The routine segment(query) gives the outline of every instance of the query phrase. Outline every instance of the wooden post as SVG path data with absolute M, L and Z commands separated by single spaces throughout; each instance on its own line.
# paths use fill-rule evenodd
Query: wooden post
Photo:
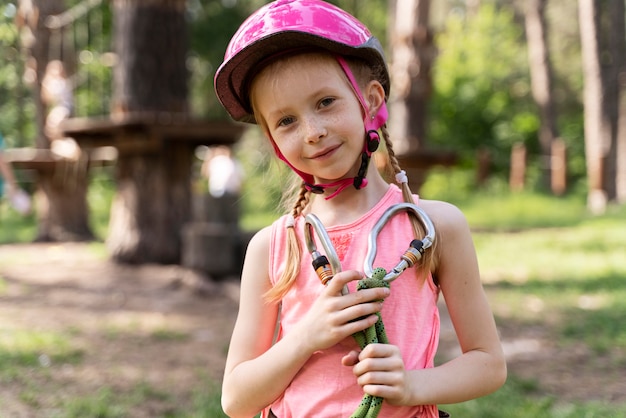
M 510 175 L 510 187 L 511 191 L 522 191 L 525 186 L 526 162 L 526 149 L 525 145 L 521 143 L 517 143 L 512 148 L 511 152 Z
M 476 179 L 478 187 L 482 187 L 486 182 L 489 177 L 490 172 L 491 158 L 491 153 L 487 148 L 481 147 L 477 153 L 477 170 Z
M 552 142 L 551 149 L 551 187 L 552 193 L 558 196 L 562 195 L 565 193 L 567 185 L 567 168 L 566 147 L 565 142 L 559 138 Z

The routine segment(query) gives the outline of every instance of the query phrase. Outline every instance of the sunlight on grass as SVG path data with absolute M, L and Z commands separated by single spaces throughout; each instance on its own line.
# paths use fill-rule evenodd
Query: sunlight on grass
M 441 406 L 442 409 L 450 413 L 452 417 L 511 418 L 569 418 L 592 417 L 611 417 L 626 416 L 626 406 L 618 406 L 605 404 L 597 402 L 584 403 L 561 403 L 556 398 L 543 394 L 537 382 L 513 378 L 509 378 L 504 387 L 495 393 L 486 397 L 459 404 Z
M 531 278 L 548 280 L 562 278 L 573 280 L 589 277 L 599 277 L 614 274 L 626 274 L 625 252 L 626 248 L 626 220 L 606 221 L 596 222 L 592 220 L 583 221 L 579 227 L 570 227 L 526 230 L 516 233 L 506 233 L 478 232 L 473 234 L 481 266 L 486 281 L 503 280 L 522 282 Z
M 41 367 L 45 368 L 58 363 L 77 363 L 82 359 L 84 352 L 79 348 L 73 347 L 69 338 L 63 334 L 45 331 L 10 329 L 0 329 L 0 374 L 4 379 L 19 376 L 21 368 Z
M 494 312 L 499 318 L 541 324 L 553 324 L 559 343 L 564 344 L 583 341 L 594 351 L 601 354 L 613 349 L 622 350 L 614 355 L 626 358 L 626 329 L 621 325 L 626 312 L 626 217 L 610 215 L 606 217 L 582 219 L 578 225 L 559 228 L 530 229 L 514 233 L 494 232 L 476 232 L 474 236 L 482 274 Z

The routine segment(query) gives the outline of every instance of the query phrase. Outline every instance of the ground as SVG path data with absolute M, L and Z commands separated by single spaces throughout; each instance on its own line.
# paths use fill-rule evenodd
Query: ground
M 74 350 L 80 353 L 80 360 L 55 367 L 53 354 L 40 353 L 39 367 L 51 369 L 36 385 L 48 390 L 29 397 L 25 396 L 24 379 L 18 385 L 0 378 L 0 409 L 5 417 L 43 417 L 47 397 L 63 398 L 92 394 L 104 386 L 118 391 L 133 391 L 138 385 L 168 394 L 169 398 L 189 403 L 191 390 L 210 380 L 220 383 L 229 336 L 236 316 L 238 300 L 238 278 L 219 281 L 207 281 L 178 266 L 143 265 L 139 266 L 116 265 L 93 251 L 89 244 L 25 244 L 0 246 L 0 274 L 4 282 L 0 294 L 0 349 L 4 330 L 30 330 L 68 335 Z M 552 394 L 566 401 L 604 400 L 626 402 L 626 384 L 623 378 L 624 369 L 594 356 L 583 346 L 560 348 L 550 337 L 550 329 L 535 325 L 530 327 L 499 323 L 510 373 L 537 381 L 546 394 Z M 454 355 L 458 350 L 452 329 L 442 303 L 443 320 L 440 353 L 442 358 Z M 151 403 L 132 416 L 149 417 L 162 413 L 159 397 L 151 397 Z

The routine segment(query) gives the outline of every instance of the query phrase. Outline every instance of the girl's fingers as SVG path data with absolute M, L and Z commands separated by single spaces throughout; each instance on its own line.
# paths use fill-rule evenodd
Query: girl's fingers
M 358 272 L 354 270 L 350 270 L 337 273 L 327 284 L 327 291 L 331 294 L 340 294 L 343 287 L 352 281 L 361 279 L 362 275 Z
M 350 351 L 349 353 L 345 355 L 342 359 L 342 365 L 350 367 L 354 366 L 359 361 L 358 356 L 359 356 L 359 352 L 355 351 Z

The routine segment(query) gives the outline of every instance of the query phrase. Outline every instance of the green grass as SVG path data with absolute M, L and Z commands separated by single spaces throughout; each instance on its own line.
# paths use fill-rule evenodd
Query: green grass
M 67 335 L 43 330 L 33 330 L 11 329 L 3 328 L 0 332 L 0 379 L 7 381 L 19 376 L 24 368 L 47 367 L 51 364 L 73 364 L 81 361 L 84 352 L 79 348 L 73 347 L 71 343 L 71 337 Z
M 553 396 L 543 393 L 539 383 L 534 381 L 526 381 L 511 377 L 500 390 L 491 395 L 485 397 L 460 404 L 448 405 L 441 405 L 440 408 L 450 413 L 452 417 L 509 418 L 592 418 L 617 417 L 626 416 L 626 405 L 611 405 L 599 402 L 579 403 L 563 403 Z

